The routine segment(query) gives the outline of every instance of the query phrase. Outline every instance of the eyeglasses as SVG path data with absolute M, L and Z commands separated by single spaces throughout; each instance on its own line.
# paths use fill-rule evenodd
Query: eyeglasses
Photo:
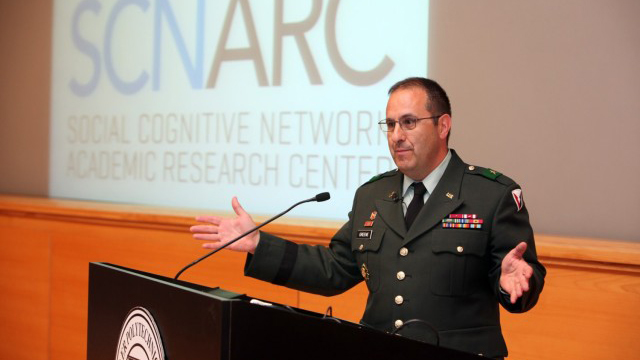
M 400 120 L 385 119 L 378 122 L 382 131 L 387 132 L 393 132 L 397 123 L 403 131 L 415 129 L 416 125 L 419 120 L 432 119 L 437 119 L 443 115 L 439 115 L 437 116 L 426 117 L 422 118 L 408 117 L 401 118 Z

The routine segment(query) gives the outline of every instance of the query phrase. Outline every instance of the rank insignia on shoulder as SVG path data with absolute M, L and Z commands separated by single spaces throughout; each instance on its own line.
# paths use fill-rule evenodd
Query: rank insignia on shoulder
M 512 191 L 512 196 L 517 207 L 517 211 L 519 212 L 523 207 L 522 190 L 520 189 L 515 189 L 513 190 Z
M 469 171 L 475 174 L 481 175 L 488 179 L 495 180 L 503 174 L 495 170 L 488 168 L 484 168 L 477 166 L 470 165 L 468 168 Z
M 500 176 L 501 175 L 502 175 L 501 173 L 491 169 L 487 168 L 485 168 L 481 174 L 487 178 L 494 180 Z

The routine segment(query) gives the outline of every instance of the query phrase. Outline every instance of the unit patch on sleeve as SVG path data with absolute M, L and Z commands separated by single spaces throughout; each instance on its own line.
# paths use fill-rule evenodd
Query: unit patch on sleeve
M 520 189 L 516 189 L 512 190 L 512 195 L 514 200 L 517 207 L 517 211 L 519 212 L 523 207 L 522 190 Z

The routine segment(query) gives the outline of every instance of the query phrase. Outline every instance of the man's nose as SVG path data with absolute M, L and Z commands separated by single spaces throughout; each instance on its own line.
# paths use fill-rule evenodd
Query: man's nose
M 393 129 L 390 133 L 391 138 L 394 142 L 403 141 L 405 137 L 405 133 L 398 123 L 396 123 Z

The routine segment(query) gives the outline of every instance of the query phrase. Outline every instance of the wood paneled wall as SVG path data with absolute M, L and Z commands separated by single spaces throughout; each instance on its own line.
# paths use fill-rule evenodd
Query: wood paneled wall
M 86 359 L 88 262 L 104 261 L 172 277 L 184 265 L 204 253 L 187 231 L 196 213 L 182 210 L 7 196 L 0 196 L 0 294 L 0 359 Z M 640 243 L 537 235 L 538 253 L 548 272 L 545 288 L 538 306 L 526 314 L 501 313 L 511 359 L 563 359 L 640 358 Z M 339 296 L 328 298 L 304 293 L 246 278 L 242 274 L 245 255 L 225 251 L 185 272 L 181 279 L 209 286 L 217 286 L 259 298 L 321 312 L 331 305 L 335 316 L 357 322 L 364 308 L 367 288 L 361 285 Z M 267 227 L 267 231 L 299 242 L 326 245 L 339 224 L 288 223 L 284 220 Z

